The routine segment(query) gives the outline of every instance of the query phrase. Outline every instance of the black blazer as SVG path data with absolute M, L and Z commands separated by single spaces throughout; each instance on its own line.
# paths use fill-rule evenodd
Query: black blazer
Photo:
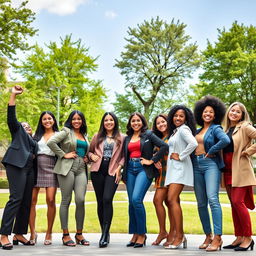
M 141 134 L 140 143 L 141 157 L 142 157 L 148 160 L 153 160 L 155 163 L 159 161 L 168 151 L 168 145 L 161 139 L 155 135 L 152 131 L 148 130 L 147 131 Z M 126 182 L 127 176 L 127 169 L 130 156 L 128 149 L 128 145 L 131 139 L 132 135 L 128 136 L 126 136 L 124 142 L 124 155 L 125 159 L 122 176 L 123 181 Z M 150 164 L 152 165 L 145 165 L 143 166 L 147 175 L 148 178 L 151 179 L 158 176 L 159 174 L 158 170 L 155 168 L 154 164 Z M 159 151 L 154 155 L 153 155 L 155 146 L 159 148 Z
M 17 120 L 16 115 L 15 106 L 8 106 L 7 117 L 7 123 L 12 137 L 12 141 L 3 158 L 2 162 L 6 167 L 6 164 L 10 164 L 17 167 L 22 168 L 26 165 L 30 153 L 35 154 L 37 153 L 38 147 L 37 142 L 29 135 L 26 132 L 19 121 Z

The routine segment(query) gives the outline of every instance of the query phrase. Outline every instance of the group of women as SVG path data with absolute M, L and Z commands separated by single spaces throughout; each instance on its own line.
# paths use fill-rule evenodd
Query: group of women
M 143 203 L 146 192 L 155 179 L 155 188 L 154 203 L 159 224 L 159 233 L 152 245 L 158 245 L 164 240 L 164 248 L 169 249 L 187 248 L 187 241 L 183 229 L 183 218 L 180 203 L 180 195 L 185 185 L 194 187 L 200 220 L 206 237 L 199 248 L 208 252 L 220 250 L 222 246 L 222 212 L 219 200 L 219 189 L 222 176 L 231 204 L 234 227 L 236 239 L 229 245 L 222 247 L 239 251 L 253 250 L 252 227 L 248 209 L 254 209 L 253 187 L 256 181 L 250 157 L 256 152 L 256 144 L 252 143 L 256 136 L 256 129 L 251 125 L 249 116 L 244 105 L 238 102 L 233 103 L 226 112 L 225 106 L 217 97 L 205 96 L 195 104 L 194 113 L 184 105 L 174 105 L 168 115 L 162 114 L 155 117 L 152 130 L 149 129 L 145 117 L 137 112 L 131 114 L 127 124 L 126 137 L 119 130 L 118 119 L 114 113 L 108 111 L 103 115 L 98 133 L 94 135 L 90 144 L 87 137 L 87 129 L 85 117 L 80 111 L 72 111 L 60 132 L 53 114 L 47 111 L 41 114 L 36 132 L 32 139 L 31 127 L 26 123 L 17 121 L 15 113 L 15 99 L 17 94 L 21 94 L 24 90 L 19 86 L 14 86 L 12 90 L 8 107 L 8 124 L 12 137 L 12 142 L 2 161 L 5 166 L 10 189 L 10 198 L 4 210 L 0 232 L 2 249 L 11 250 L 15 244 L 36 245 L 37 235 L 35 230 L 36 204 L 40 188 L 46 188 L 47 214 L 48 225 L 44 245 L 52 244 L 52 228 L 56 212 L 55 196 L 58 185 L 61 191 L 60 219 L 63 232 L 62 243 L 66 246 L 74 246 L 80 244 L 86 246 L 90 244 L 83 235 L 84 215 L 85 215 L 84 202 L 88 178 L 87 165 L 90 165 L 91 179 L 96 194 L 98 219 L 102 232 L 99 242 L 99 248 L 107 247 L 110 240 L 110 230 L 113 214 L 113 198 L 121 178 L 126 185 L 129 202 L 129 232 L 132 236 L 126 247 L 140 248 L 146 245 L 146 213 Z M 74 189 L 76 208 L 75 212 L 76 226 L 75 242 L 69 235 L 68 222 L 68 211 Z M 28 222 L 30 227 L 31 235 L 29 241 L 22 235 L 27 234 Z M 166 229 L 166 215 L 170 223 L 170 231 Z M 208 204 L 211 210 L 213 229 L 211 227 Z M 8 237 L 13 231 L 14 235 L 12 244 Z M 196 124 L 201 127 L 196 130 Z

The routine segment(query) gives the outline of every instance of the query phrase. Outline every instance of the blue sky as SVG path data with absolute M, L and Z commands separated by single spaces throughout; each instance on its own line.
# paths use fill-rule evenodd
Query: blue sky
M 121 93 L 124 89 L 124 80 L 119 73 L 118 69 L 114 67 L 115 59 L 118 59 L 123 48 L 126 43 L 124 39 L 127 34 L 128 27 L 134 27 L 138 24 L 157 16 L 167 21 L 174 19 L 187 24 L 186 33 L 191 36 L 191 43 L 196 41 L 202 51 L 206 45 L 207 39 L 214 43 L 217 37 L 217 28 L 224 28 L 229 29 L 231 25 L 235 20 L 246 25 L 256 25 L 256 0 L 29 0 L 29 7 L 36 12 L 36 19 L 34 26 L 39 29 L 38 35 L 29 41 L 36 42 L 41 46 L 52 41 L 60 42 L 59 38 L 72 33 L 74 40 L 80 38 L 85 46 L 90 48 L 89 53 L 94 57 L 99 56 L 97 63 L 99 66 L 97 72 L 93 73 L 93 78 L 99 79 L 103 81 L 103 85 L 109 90 L 109 95 L 113 96 L 115 91 Z M 13 5 L 22 2 L 19 0 L 13 0 Z M 195 74 L 194 82 L 198 76 Z

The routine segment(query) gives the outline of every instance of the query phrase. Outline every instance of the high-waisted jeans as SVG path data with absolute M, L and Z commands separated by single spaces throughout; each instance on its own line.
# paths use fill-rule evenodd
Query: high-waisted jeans
M 128 165 L 127 174 L 127 183 L 126 183 L 129 201 L 129 234 L 144 234 L 147 232 L 146 225 L 146 214 L 143 202 L 146 193 L 153 180 L 148 178 L 144 169 L 140 162 L 141 161 L 134 161 L 130 160 Z
M 205 158 L 203 154 L 199 156 L 196 156 L 194 163 L 194 188 L 197 201 L 198 205 L 198 210 L 200 218 L 205 234 L 209 234 L 212 233 L 208 209 L 208 203 L 209 203 L 211 211 L 213 223 L 214 231 L 214 235 L 222 235 L 222 211 L 221 206 L 219 200 L 219 189 L 221 173 L 217 165 L 213 159 L 209 158 Z

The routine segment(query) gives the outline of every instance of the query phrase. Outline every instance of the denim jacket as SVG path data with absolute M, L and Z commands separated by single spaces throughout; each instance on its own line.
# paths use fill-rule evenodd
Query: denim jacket
M 215 155 L 216 156 L 212 158 L 216 163 L 219 169 L 223 168 L 225 166 L 223 160 L 221 156 L 220 151 L 230 143 L 230 139 L 229 138 L 223 130 L 221 126 L 220 125 L 212 124 L 208 129 L 204 136 L 204 144 L 205 152 L 211 155 Z M 197 130 L 197 135 L 201 130 L 202 128 L 201 128 Z

